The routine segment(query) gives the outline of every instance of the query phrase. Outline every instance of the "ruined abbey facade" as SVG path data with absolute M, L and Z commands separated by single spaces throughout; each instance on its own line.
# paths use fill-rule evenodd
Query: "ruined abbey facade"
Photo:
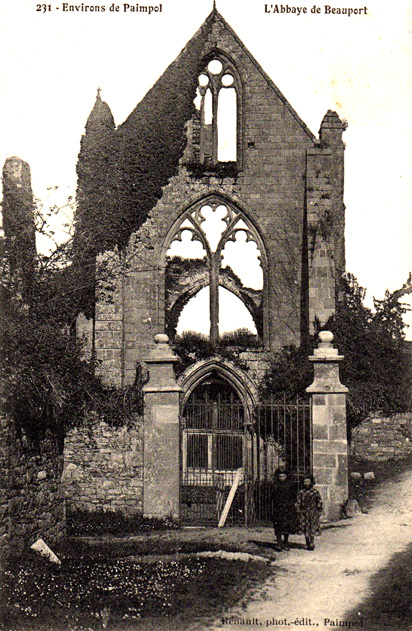
M 187 142 L 176 171 L 162 189 L 160 197 L 137 232 L 132 235 L 124 255 L 130 262 L 113 305 L 97 304 L 95 318 L 95 347 L 107 373 L 117 383 L 133 383 L 137 362 L 144 360 L 157 333 L 166 332 L 172 337 L 182 309 L 189 299 L 205 286 L 210 288 L 211 337 L 217 338 L 219 325 L 218 286 L 226 287 L 240 298 L 250 313 L 264 347 L 273 350 L 291 343 L 298 344 L 309 331 L 316 316 L 323 324 L 334 312 L 339 289 L 338 280 L 344 270 L 343 133 L 345 126 L 335 112 L 328 111 L 321 122 L 319 138 L 315 137 L 216 9 L 192 40 L 150 91 L 156 99 L 168 101 L 169 95 L 164 92 L 165 77 L 183 68 L 189 50 L 197 44 L 196 57 L 198 84 L 192 114 L 186 125 Z M 98 97 L 89 118 L 83 143 L 84 151 L 93 151 L 101 140 L 95 137 L 105 126 L 120 139 L 117 160 L 123 167 L 110 177 L 122 179 L 123 190 L 116 181 L 107 186 L 111 195 L 121 194 L 132 201 L 139 196 L 133 177 L 140 130 L 136 124 L 145 125 L 138 107 L 119 128 L 115 129 L 109 106 Z M 237 239 L 240 232 L 255 243 L 259 252 L 263 278 L 261 291 L 251 291 L 236 281 L 222 264 L 222 253 L 228 241 Z M 203 246 L 204 266 L 198 265 L 185 283 L 182 274 L 168 274 L 168 250 L 185 229 Z M 207 215 L 219 208 L 225 226 L 219 245 L 213 250 L 203 229 Z M 231 105 L 230 120 L 220 120 L 219 110 L 224 97 Z M 177 101 L 167 106 L 179 108 L 181 104 Z M 84 185 L 79 173 L 79 190 Z
M 169 458 L 166 445 L 157 457 L 168 460 L 192 475 L 186 485 L 202 486 L 194 471 L 202 471 L 204 486 L 214 486 L 216 476 L 226 477 L 244 464 L 245 453 L 253 455 L 244 435 L 243 423 L 252 424 L 250 411 L 257 402 L 258 381 L 273 352 L 289 344 L 299 345 L 312 332 L 315 318 L 323 325 L 334 312 L 339 296 L 339 281 L 345 267 L 343 182 L 344 148 L 342 137 L 345 126 L 336 112 L 328 110 L 320 124 L 319 137 L 314 135 L 215 8 L 196 34 L 123 124 L 116 128 L 110 109 L 98 94 L 83 135 L 78 168 L 79 207 L 101 215 L 103 227 L 110 214 L 112 225 L 117 208 L 126 210 L 125 219 L 118 220 L 118 230 L 125 234 L 122 248 L 112 248 L 111 256 L 117 257 L 124 270 L 116 278 L 110 300 L 98 299 L 91 318 L 79 318 L 78 333 L 87 333 L 105 379 L 117 385 L 134 384 L 137 369 L 147 361 L 152 380 L 158 357 L 170 367 L 174 361 L 167 348 L 165 333 L 173 343 L 181 313 L 198 292 L 208 289 L 210 341 L 219 341 L 221 312 L 220 299 L 222 287 L 236 296 L 251 317 L 259 343 L 245 357 L 249 372 L 216 357 L 188 368 L 177 384 L 182 418 L 201 401 L 215 409 L 232 410 L 232 420 L 193 428 L 193 436 L 183 434 L 183 456 Z M 66 479 L 73 503 L 79 506 L 101 505 L 118 508 L 129 504 L 142 510 L 146 471 L 142 461 L 149 462 L 148 445 L 140 434 L 124 437 L 121 460 L 122 496 L 115 496 L 115 475 L 103 499 L 101 479 L 96 481 L 94 501 L 90 500 L 90 478 L 85 482 L 75 440 L 70 437 L 66 447 Z M 230 262 L 230 248 L 241 244 L 255 253 L 261 280 L 253 285 Z M 151 146 L 147 138 L 164 120 L 168 116 L 171 137 L 152 145 L 156 157 L 141 154 Z M 104 432 L 87 453 L 110 452 Z M 143 193 L 139 182 L 150 182 L 156 173 L 157 181 Z M 184 131 L 180 139 L 174 134 L 173 121 Z M 162 333 L 155 353 L 153 338 Z M 275 443 L 266 431 L 263 441 Z M 169 474 L 159 473 L 161 485 Z M 170 155 L 172 142 L 178 148 Z M 324 464 L 335 472 L 335 464 Z

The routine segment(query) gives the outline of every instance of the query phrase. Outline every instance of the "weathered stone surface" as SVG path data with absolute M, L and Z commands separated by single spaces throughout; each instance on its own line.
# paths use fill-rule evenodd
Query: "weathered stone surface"
M 140 419 L 136 419 L 136 424 L 130 427 L 111 428 L 104 423 L 97 423 L 91 427 L 76 428 L 66 437 L 64 455 L 64 469 L 62 479 L 62 486 L 65 493 L 68 511 L 83 510 L 116 509 L 128 514 L 142 513 L 143 477 L 143 433 Z
M 150 379 L 143 389 L 145 401 L 144 438 L 144 515 L 151 516 L 179 518 L 180 474 L 180 395 L 181 389 L 178 385 L 174 376 L 173 365 L 177 358 L 168 344 L 167 336 L 158 335 L 154 337 L 155 345 L 146 361 L 150 368 Z
M 59 483 L 62 467 L 59 444 L 55 437 L 49 434 L 38 445 L 38 452 L 34 456 L 27 436 L 17 431 L 13 423 L 8 418 L 2 418 L 0 437 L 0 469 L 4 482 L 0 495 L 0 555 L 18 554 L 41 535 L 52 544 L 65 535 L 65 524 L 64 501 L 59 491 Z
M 314 383 L 306 390 L 312 394 L 313 433 L 313 470 L 316 480 L 323 490 L 324 508 L 325 517 L 329 519 L 339 519 L 348 494 L 348 449 L 346 435 L 346 415 L 345 398 L 347 389 L 340 383 L 339 374 L 339 362 L 342 358 L 332 346 L 333 336 L 330 332 L 324 331 L 320 333 L 320 344 L 310 359 L 314 364 Z
M 412 453 L 412 413 L 402 414 L 387 418 L 380 417 L 376 418 L 372 417 L 367 419 L 352 431 L 351 449 L 351 453 L 366 460 L 386 460 L 390 458 L 403 458 Z
M 345 513 L 347 517 L 353 517 L 357 515 L 362 513 L 361 509 L 357 500 L 353 499 L 349 500 L 345 503 Z

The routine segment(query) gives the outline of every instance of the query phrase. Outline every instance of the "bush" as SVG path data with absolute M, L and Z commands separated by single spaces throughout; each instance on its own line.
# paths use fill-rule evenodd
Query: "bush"
M 292 345 L 286 347 L 275 354 L 270 367 L 260 385 L 260 395 L 264 399 L 271 395 L 281 395 L 285 397 L 287 401 L 294 401 L 298 395 L 302 397 L 306 396 L 306 388 L 313 382 L 313 367 L 309 362 L 308 357 L 312 351 L 310 344 L 300 347 L 296 347 Z
M 384 300 L 374 300 L 375 311 L 371 310 L 364 305 L 366 290 L 360 286 L 354 276 L 348 275 L 342 278 L 343 300 L 337 304 L 336 314 L 322 328 L 334 332 L 334 345 L 344 357 L 340 370 L 341 381 L 349 390 L 347 398 L 347 417 L 349 430 L 359 424 L 371 413 L 380 410 L 386 415 L 404 412 L 411 408 L 411 392 L 409 372 L 409 358 L 404 340 L 404 327 L 403 316 L 408 308 L 400 302 L 399 292 L 386 293 Z M 313 368 L 307 358 L 312 352 L 315 342 L 314 338 L 300 348 L 289 346 L 275 354 L 274 360 L 261 385 L 262 396 L 285 393 L 287 399 L 292 399 L 297 395 L 304 395 L 306 388 L 313 382 Z M 315 329 L 319 330 L 319 323 L 315 322 Z
M 179 357 L 180 361 L 177 367 L 177 373 L 180 374 L 189 366 L 195 362 L 217 356 L 230 361 L 243 370 L 248 370 L 247 363 L 239 359 L 239 353 L 250 348 L 257 348 L 261 346 L 259 338 L 247 329 L 240 329 L 223 334 L 217 344 L 213 344 L 208 337 L 203 334 L 193 331 L 187 331 L 176 337 L 174 341 L 174 349 Z

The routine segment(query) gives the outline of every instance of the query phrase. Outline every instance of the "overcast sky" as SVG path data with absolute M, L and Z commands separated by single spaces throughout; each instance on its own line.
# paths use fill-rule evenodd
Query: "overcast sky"
M 322 118 L 328 109 L 334 109 L 350 124 L 343 137 L 347 145 L 345 185 L 347 267 L 368 290 L 369 297 L 382 297 L 386 289 L 394 290 L 403 284 L 412 265 L 412 5 L 409 0 L 399 0 L 391 4 L 386 0 L 370 0 L 366 15 L 325 15 L 323 3 L 320 14 L 311 14 L 312 2 L 289 6 L 308 7 L 308 13 L 299 15 L 267 13 L 261 0 L 217 0 L 219 10 L 311 130 L 317 135 Z M 60 200 L 74 193 L 76 179 L 75 170 L 80 138 L 88 115 L 94 103 L 97 88 L 102 87 L 102 97 L 110 105 L 117 125 L 122 122 L 202 23 L 212 8 L 211 0 L 163 0 L 161 13 L 126 12 L 110 12 L 111 0 L 100 0 L 98 4 L 106 7 L 106 12 L 63 11 L 63 3 L 55 1 L 45 13 L 36 11 L 38 5 L 32 0 L 2 1 L 0 8 L 0 162 L 15 154 L 30 163 L 35 195 L 44 200 L 49 186 L 59 186 Z M 334 1 L 332 7 L 345 6 Z

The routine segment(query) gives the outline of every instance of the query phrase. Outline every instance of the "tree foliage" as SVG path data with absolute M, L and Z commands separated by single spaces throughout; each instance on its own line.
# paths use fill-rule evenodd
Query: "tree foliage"
M 322 328 L 334 332 L 334 345 L 345 358 L 340 365 L 341 382 L 348 387 L 347 406 L 348 424 L 350 428 L 360 423 L 370 414 L 379 410 L 388 415 L 407 411 L 411 405 L 411 394 L 409 360 L 404 341 L 404 325 L 403 316 L 409 308 L 400 301 L 404 293 L 409 293 L 406 284 L 403 291 L 387 292 L 382 300 L 374 299 L 374 309 L 367 308 L 364 303 L 366 292 L 359 284 L 353 275 L 348 274 L 342 280 L 343 301 L 338 302 L 336 313 Z M 304 347 L 298 348 L 290 346 L 276 353 L 270 369 L 260 386 L 263 397 L 269 393 L 285 393 L 289 399 L 304 394 L 306 389 L 313 382 L 313 368 L 307 359 L 316 344 L 316 335 Z M 314 327 L 318 333 L 321 327 L 317 321 Z
M 179 357 L 180 361 L 177 367 L 177 373 L 180 374 L 189 366 L 198 361 L 207 359 L 216 356 L 230 361 L 242 369 L 248 370 L 247 363 L 238 357 L 242 351 L 252 348 L 260 348 L 261 344 L 258 337 L 247 329 L 236 329 L 238 330 L 225 333 L 221 336 L 217 344 L 211 342 L 208 336 L 202 334 L 194 331 L 186 331 L 176 337 L 173 344 L 174 349 Z
M 341 381 L 349 388 L 348 401 L 348 420 L 351 427 L 357 425 L 371 413 L 381 410 L 386 415 L 407 411 L 411 404 L 411 393 L 408 356 L 404 341 L 405 337 L 403 316 L 409 308 L 401 302 L 402 294 L 386 291 L 385 296 L 382 300 L 374 299 L 374 310 L 364 306 L 366 290 L 361 287 L 353 275 L 348 275 L 343 279 L 344 301 L 338 304 L 336 315 L 331 318 L 325 327 L 333 332 L 335 337 L 334 344 L 345 358 L 341 367 Z
M 85 279 L 71 261 L 72 245 L 70 241 L 56 248 L 48 255 L 38 255 L 35 249 L 31 249 L 29 265 L 25 239 L 13 234 L 6 225 L 4 239 L 0 241 L 1 282 L 0 287 L 2 309 L 0 316 L 1 335 L 0 342 L 0 378 L 2 385 L 1 401 L 4 411 L 22 428 L 35 444 L 49 428 L 61 437 L 73 426 L 97 419 L 116 425 L 130 423 L 142 410 L 141 384 L 123 388 L 105 385 L 96 374 L 96 360 L 92 357 L 86 357 L 82 340 L 73 335 L 72 326 L 79 311 L 80 297 L 85 285 Z M 33 216 L 28 213 L 21 224 L 21 235 L 32 228 Z M 44 218 L 35 222 L 41 233 L 47 233 L 49 226 Z M 109 282 L 114 271 L 107 269 L 105 273 Z M 23 251 L 22 257 L 17 256 L 20 247 Z M 10 202 L 5 194 L 5 202 Z M 99 268 L 103 272 L 104 265 Z
M 313 347 L 309 341 L 306 345 L 299 347 L 290 345 L 275 353 L 271 363 L 270 368 L 267 372 L 260 385 L 260 394 L 263 399 L 270 395 L 284 395 L 286 399 L 292 401 L 298 396 L 304 396 L 306 388 L 313 382 L 313 369 L 307 357 L 311 354 Z

